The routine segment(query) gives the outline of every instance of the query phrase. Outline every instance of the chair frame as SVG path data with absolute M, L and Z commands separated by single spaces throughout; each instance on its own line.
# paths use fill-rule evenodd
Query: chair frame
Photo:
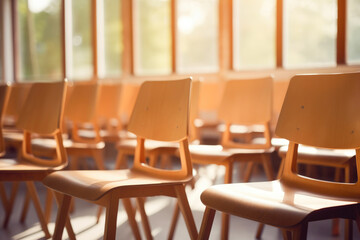
M 359 81 L 360 73 L 348 73 L 346 74 L 328 74 L 298 75 L 291 79 L 288 91 L 285 99 L 276 130 L 276 134 L 289 140 L 289 144 L 284 165 L 284 169 L 279 180 L 257 183 L 243 183 L 231 185 L 220 185 L 211 187 L 203 192 L 201 198 L 206 207 L 199 235 L 199 239 L 208 239 L 216 210 L 225 211 L 237 216 L 246 218 L 282 228 L 285 239 L 306 239 L 308 222 L 334 218 L 343 218 L 355 220 L 360 230 L 360 209 L 359 205 L 360 199 L 360 137 L 356 122 L 360 117 L 355 102 L 360 101 L 359 93 L 360 87 Z M 355 149 L 358 175 L 356 183 L 330 182 L 311 178 L 300 175 L 297 171 L 298 162 L 297 157 L 299 144 L 303 144 L 322 148 L 339 149 Z M 234 198 L 235 205 L 222 207 L 214 201 L 220 190 L 222 195 L 228 198 Z M 304 201 L 297 207 L 295 200 L 297 196 L 313 198 L 313 200 Z M 268 199 L 263 194 L 274 196 L 277 192 L 276 199 L 281 198 L 281 201 Z M 282 217 L 277 219 L 272 211 L 283 212 Z M 260 206 L 266 201 L 273 206 L 269 208 Z M 252 202 L 246 205 L 244 201 L 245 197 Z M 230 191 L 236 191 L 237 195 L 232 195 Z M 255 190 L 263 191 L 252 195 Z M 261 214 L 256 214 L 255 211 L 261 211 Z M 300 210 L 295 212 L 292 208 Z M 316 199 L 316 205 L 312 204 Z M 263 199 L 263 202 L 256 201 Z

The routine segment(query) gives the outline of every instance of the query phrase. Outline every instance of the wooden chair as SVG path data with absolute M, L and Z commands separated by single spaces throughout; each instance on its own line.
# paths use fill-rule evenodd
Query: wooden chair
M 232 183 L 233 167 L 235 162 L 246 163 L 250 164 L 249 169 L 246 174 L 244 181 L 249 181 L 251 174 L 251 168 L 253 164 L 257 162 L 262 163 L 269 180 L 274 180 L 270 154 L 275 150 L 271 145 L 271 135 L 269 127 L 269 123 L 271 119 L 272 103 L 272 77 L 242 80 L 231 80 L 226 83 L 223 97 L 218 111 L 219 119 L 225 122 L 226 128 L 222 137 L 222 145 L 191 145 L 189 147 L 193 163 L 202 165 L 213 164 L 225 166 L 225 170 L 224 183 Z M 265 143 L 261 144 L 234 142 L 230 132 L 231 124 L 248 125 L 258 124 L 263 125 L 264 133 Z M 227 239 L 229 224 L 229 216 L 223 213 L 222 222 L 222 239 Z
M 68 139 L 64 139 L 64 146 L 69 157 L 70 155 L 69 167 L 74 170 L 79 168 L 79 162 L 80 158 L 93 157 L 97 169 L 105 169 L 103 157 L 103 152 L 105 145 L 100 135 L 100 129 L 96 117 L 96 107 L 98 96 L 98 84 L 95 82 L 78 82 L 69 84 L 68 90 L 69 92 L 65 105 L 64 119 L 70 124 L 70 131 L 69 135 L 72 136 Z M 46 153 L 46 155 L 50 155 L 54 148 L 54 142 L 50 139 L 46 140 L 42 139 L 40 140 L 34 139 L 33 144 L 34 150 L 40 153 Z M 90 135 L 83 135 L 79 133 L 81 129 L 92 130 Z M 68 130 L 64 129 L 65 133 Z
M 63 195 L 57 218 L 54 239 L 60 239 L 64 226 L 64 222 L 69 210 L 69 204 L 72 197 L 81 198 L 106 207 L 106 218 L 104 239 L 115 239 L 116 233 L 116 221 L 119 198 L 126 202 L 130 201 L 130 198 L 136 198 L 143 220 L 146 216 L 143 206 L 142 198 L 152 196 L 163 195 L 177 198 L 186 222 L 191 239 L 197 239 L 197 231 L 186 196 L 184 185 L 192 179 L 192 165 L 188 149 L 188 139 L 187 141 L 189 99 L 191 79 L 173 81 L 152 81 L 146 82 L 142 85 L 127 129 L 137 135 L 138 143 L 132 168 L 123 170 L 91 171 L 63 171 L 49 175 L 43 182 L 46 186 Z M 144 143 L 148 139 L 163 141 L 175 141 L 180 143 L 181 170 L 167 170 L 155 168 L 146 164 L 145 160 Z
M 165 165 L 169 165 L 170 157 L 174 156 L 178 156 L 179 143 L 173 142 L 165 142 L 153 140 L 148 140 L 145 144 L 145 155 L 149 160 L 149 165 L 154 166 L 160 161 L 162 169 L 166 167 Z M 189 130 L 189 142 L 191 143 L 197 140 L 197 130 L 195 126 L 194 122 L 198 114 L 198 101 L 200 86 L 200 81 L 192 81 L 191 93 L 190 95 Z M 119 169 L 122 167 L 127 166 L 126 159 L 127 156 L 132 156 L 134 155 L 137 143 L 137 140 L 129 137 L 120 140 L 117 146 L 118 154 L 116 160 L 115 169 Z
M 49 238 L 50 236 L 35 187 L 34 181 L 41 181 L 47 175 L 52 172 L 63 169 L 67 164 L 67 158 L 62 139 L 60 128 L 60 124 L 62 120 L 63 112 L 63 101 L 65 93 L 65 82 L 56 82 L 52 83 L 36 83 L 32 84 L 31 88 L 17 120 L 16 127 L 23 130 L 24 134 L 22 144 L 22 156 L 21 160 L 9 159 L 0 159 L 0 182 L 8 181 L 13 182 L 25 182 L 30 196 L 33 201 L 41 226 L 46 238 Z M 56 153 L 55 157 L 51 159 L 47 158 L 43 159 L 33 154 L 31 143 L 33 134 L 54 138 L 56 143 Z M 73 236 L 71 227 L 68 225 L 69 236 Z M 12 208 L 13 202 L 8 201 L 8 208 Z
M 359 162 L 360 136 L 358 103 L 360 99 L 360 84 L 359 79 L 360 73 L 346 73 L 348 74 L 299 75 L 292 78 L 286 95 L 276 130 L 276 135 L 290 140 L 283 172 L 279 180 L 253 183 L 225 184 L 210 187 L 202 193 L 201 198 L 206 207 L 200 232 L 200 239 L 208 239 L 215 213 L 219 211 L 282 228 L 286 239 L 306 239 L 308 222 L 334 218 L 342 218 L 356 220 L 359 228 L 360 224 L 359 203 L 360 199 Z M 352 149 L 356 152 L 357 168 L 357 181 L 353 183 L 346 183 L 326 181 L 302 176 L 298 173 L 297 166 L 298 145 L 300 144 L 322 148 L 337 149 Z

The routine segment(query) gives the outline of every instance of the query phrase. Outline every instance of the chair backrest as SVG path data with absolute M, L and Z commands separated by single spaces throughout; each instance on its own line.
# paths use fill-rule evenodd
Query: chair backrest
M 63 146 L 60 126 L 62 121 L 64 102 L 66 90 L 66 81 L 62 82 L 33 83 L 31 87 L 16 124 L 17 128 L 24 130 L 24 135 L 22 151 L 22 155 L 24 159 L 33 163 L 49 166 L 54 166 L 63 165 L 67 163 L 66 153 Z M 54 137 L 56 141 L 56 159 L 42 159 L 35 156 L 31 153 L 31 134 L 50 136 Z
M 181 80 L 161 81 L 152 81 L 144 82 L 141 86 L 135 106 L 128 125 L 128 130 L 137 135 L 138 140 L 138 144 L 136 148 L 133 169 L 155 175 L 160 177 L 164 177 L 174 179 L 183 179 L 192 176 L 192 166 L 188 149 L 188 124 L 191 78 Z M 154 140 L 180 143 L 180 154 L 181 170 L 170 170 L 158 169 L 145 164 L 144 142 L 146 138 Z
M 98 99 L 98 83 L 94 81 L 89 82 L 76 82 L 69 86 L 69 96 L 66 101 L 65 109 L 64 118 L 72 122 L 71 134 L 74 141 L 88 143 L 94 143 L 102 141 L 99 131 L 99 126 L 96 120 L 96 106 Z M 83 137 L 79 135 L 78 129 L 82 127 L 87 124 L 90 124 L 94 131 L 94 138 L 89 138 Z
M 0 123 L 2 122 L 2 119 L 6 103 L 7 103 L 8 97 L 8 86 L 6 85 L 0 85 Z M 5 153 L 5 146 L 3 138 L 2 129 L 2 124 L 0 124 L 0 152 L 0 156 L 3 156 Z
M 360 113 L 359 109 L 360 95 L 360 72 L 359 73 L 325 74 L 298 75 L 292 78 L 287 91 L 279 118 L 276 130 L 276 134 L 290 141 L 285 163 L 283 174 L 280 179 L 285 183 L 297 188 L 338 197 L 348 198 L 360 201 L 359 160 L 360 136 Z M 303 144 L 322 148 L 341 149 L 356 149 L 357 169 L 357 173 L 358 179 L 356 183 L 339 183 L 327 182 L 302 176 L 297 173 L 297 152 L 298 144 Z
M 128 83 L 123 83 L 122 88 L 121 96 L 120 105 L 118 112 L 121 123 L 124 127 L 127 126 L 128 123 L 134 107 L 138 94 L 140 88 L 140 84 Z
M 70 94 L 66 103 L 64 117 L 68 120 L 79 123 L 93 122 L 95 121 L 96 105 L 98 94 L 98 84 L 93 81 L 89 82 L 77 82 L 70 85 L 69 83 L 69 92 Z
M 97 117 L 104 119 L 117 119 L 118 117 L 118 113 L 120 106 L 120 102 L 122 90 L 122 84 L 118 82 L 115 83 L 111 82 L 103 82 L 99 84 L 99 93 L 97 105 L 96 112 Z
M 223 145 L 232 146 L 242 146 L 242 144 L 232 144 L 231 139 L 230 127 L 232 124 L 249 125 L 261 124 L 265 126 L 265 132 L 266 144 L 252 145 L 256 148 L 258 147 L 271 146 L 271 136 L 269 126 L 272 114 L 272 96 L 273 82 L 272 77 L 263 77 L 265 78 L 248 79 L 230 80 L 226 82 L 222 98 L 218 112 L 219 119 L 225 122 L 226 126 L 226 129 L 223 135 L 222 142 Z M 246 145 L 246 147 L 251 147 L 250 145 Z
M 5 125 L 7 126 L 11 126 L 15 125 L 21 110 L 29 92 L 31 85 L 31 83 L 14 83 L 9 86 L 9 91 L 8 89 L 9 95 L 8 99 L 4 112 L 4 117 Z

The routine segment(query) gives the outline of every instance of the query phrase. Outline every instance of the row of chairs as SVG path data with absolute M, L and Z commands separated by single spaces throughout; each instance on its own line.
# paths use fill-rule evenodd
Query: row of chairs
M 71 232 L 71 224 L 67 221 L 71 196 L 82 198 L 106 207 L 106 218 L 105 239 L 111 239 L 115 237 L 117 207 L 119 198 L 124 199 L 122 203 L 129 204 L 128 198 L 136 198 L 145 228 L 150 229 L 144 209 L 144 197 L 156 195 L 164 195 L 178 198 L 179 207 L 185 218 L 191 239 L 197 238 L 197 232 L 187 200 L 183 184 L 190 182 L 192 175 L 192 163 L 213 163 L 227 166 L 225 183 L 231 183 L 232 171 L 231 167 L 234 161 L 247 161 L 259 158 L 265 167 L 269 180 L 273 179 L 270 164 L 269 155 L 273 150 L 270 143 L 271 135 L 268 122 L 271 118 L 271 107 L 264 108 L 271 100 L 271 78 L 264 78 L 257 81 L 234 81 L 225 92 L 224 96 L 233 96 L 229 103 L 224 105 L 223 112 L 224 119 L 240 118 L 240 124 L 264 124 L 266 144 L 254 144 L 234 142 L 229 136 L 229 132 L 231 121 L 226 124 L 227 128 L 224 134 L 222 146 L 188 145 L 188 120 L 190 88 L 190 79 L 179 81 L 146 82 L 142 86 L 128 127 L 137 137 L 133 168 L 124 170 L 66 171 L 59 171 L 46 176 L 42 183 L 57 192 L 57 197 L 60 204 L 54 238 L 60 238 L 65 222 Z M 225 185 L 218 187 L 214 186 L 204 192 L 202 196 L 202 201 L 207 207 L 204 217 L 203 225 L 200 231 L 201 240 L 209 235 L 209 226 L 216 210 L 252 219 L 257 217 L 239 214 L 246 208 L 255 209 L 259 206 L 252 201 L 248 203 L 250 207 L 245 206 L 247 201 L 245 194 L 233 189 L 227 191 L 232 185 Z M 160 141 L 180 142 L 180 155 L 181 170 L 168 170 L 155 168 L 154 162 L 150 164 L 145 160 L 146 152 L 145 138 Z M 287 95 L 298 94 L 298 88 L 307 91 L 307 87 L 301 87 L 305 83 L 314 82 L 315 87 L 324 84 L 323 88 L 318 87 L 314 93 L 324 97 L 328 97 L 326 86 L 324 79 L 328 81 L 330 90 L 341 83 L 345 79 L 356 79 L 360 74 L 341 74 L 326 76 L 300 76 L 293 79 L 290 86 L 295 85 L 295 90 L 289 91 Z M 318 95 L 312 99 L 309 92 L 305 94 L 308 105 L 299 105 L 302 110 L 307 106 L 311 104 L 311 110 L 319 113 L 327 108 L 323 104 L 316 110 L 316 101 L 322 102 Z M 309 144 L 306 139 L 313 138 L 310 133 L 315 130 L 312 123 L 305 123 L 306 119 L 302 119 L 304 123 L 296 131 L 310 126 L 311 131 L 305 132 L 309 136 L 302 142 L 296 140 L 296 144 L 301 143 Z M 287 116 L 283 121 L 285 126 L 291 125 L 291 119 L 297 124 L 302 122 L 296 117 L 292 119 Z M 224 215 L 222 235 L 226 237 L 228 217 Z M 288 210 L 287 214 L 291 215 L 291 210 L 287 209 L 291 201 L 276 202 Z M 130 206 L 127 210 L 129 221 L 133 221 L 134 214 Z M 297 175 L 296 164 L 291 164 L 290 173 Z M 314 146 L 334 148 L 338 145 L 330 146 L 315 142 Z M 287 170 L 287 160 L 280 180 L 272 183 L 279 183 Z M 263 220 L 263 215 L 258 219 L 253 219 L 272 225 L 276 224 Z M 284 134 L 285 129 L 282 133 L 289 140 L 293 141 L 291 133 Z M 278 225 L 288 230 L 298 229 L 294 227 Z M 252 97 L 252 106 L 249 110 L 247 100 Z M 240 98 L 240 102 L 245 104 L 234 104 L 236 98 Z M 244 186 L 245 190 L 249 190 L 248 185 L 240 185 L 239 190 Z M 289 116 L 303 113 L 294 111 Z M 248 148 L 240 151 L 234 147 Z M 292 184 L 285 183 L 286 187 L 292 187 Z M 285 106 L 282 115 L 288 111 Z M 256 90 L 255 94 L 251 94 L 251 89 Z M 296 95 L 296 100 L 304 95 Z M 354 80 L 345 83 L 355 84 Z M 284 236 L 290 236 L 286 230 Z M 289 151 L 296 155 L 297 151 Z M 237 84 L 242 86 L 237 90 Z M 244 194 L 246 200 L 241 200 Z M 236 114 L 245 112 L 249 114 Z M 352 214 L 350 218 L 356 219 Z M 349 148 L 348 145 L 341 148 Z M 310 117 L 315 114 L 311 112 Z M 148 233 L 146 237 L 151 238 Z M 228 204 L 223 203 L 228 200 Z

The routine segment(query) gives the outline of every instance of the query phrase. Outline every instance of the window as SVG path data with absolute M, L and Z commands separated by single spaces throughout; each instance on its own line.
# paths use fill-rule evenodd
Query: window
M 90 79 L 93 75 L 93 63 L 92 40 L 92 31 L 91 33 L 92 26 L 91 5 L 92 7 L 91 1 L 87 0 L 76 0 L 72 1 L 72 65 L 71 63 L 72 70 L 69 75 L 70 78 L 85 80 Z
M 61 0 L 44 0 L 40 1 L 36 0 L 18 0 L 17 4 L 18 12 L 19 43 L 20 73 L 20 80 L 48 80 L 50 79 L 59 80 L 62 75 L 61 68 L 62 64 L 61 57 L 61 31 L 60 10 Z
M 172 71 L 172 56 L 171 51 L 172 47 L 171 42 L 171 13 L 170 0 L 134 0 L 134 35 L 134 59 L 135 57 L 134 68 L 135 74 L 140 75 L 170 74 Z
M 302 67 L 336 66 L 336 45 L 337 23 L 337 0 L 319 0 L 315 1 L 311 0 L 284 0 L 284 7 L 284 66 L 289 68 Z
M 107 0 L 103 1 L 104 7 L 104 26 L 103 24 L 104 32 L 104 63 L 104 73 L 106 77 L 117 77 L 121 75 L 122 71 L 122 59 L 123 47 L 122 30 L 123 28 L 121 18 L 121 1 L 117 0 Z
M 233 66 L 235 70 L 267 68 L 271 68 L 275 67 L 275 22 L 276 24 L 275 7 L 276 3 L 275 0 L 233 0 Z
M 347 44 L 346 42 L 347 50 L 347 62 L 350 63 L 360 63 L 360 8 L 360 1 L 358 0 L 348 0 L 347 3 L 347 39 Z
M 218 58 L 218 39 L 219 35 L 218 31 L 219 13 L 218 8 L 219 3 L 218 0 L 182 0 L 177 2 L 177 14 L 176 12 L 177 20 L 177 46 L 176 51 L 177 61 L 177 72 L 181 73 L 198 72 L 196 73 L 211 72 L 217 72 L 219 63 Z

